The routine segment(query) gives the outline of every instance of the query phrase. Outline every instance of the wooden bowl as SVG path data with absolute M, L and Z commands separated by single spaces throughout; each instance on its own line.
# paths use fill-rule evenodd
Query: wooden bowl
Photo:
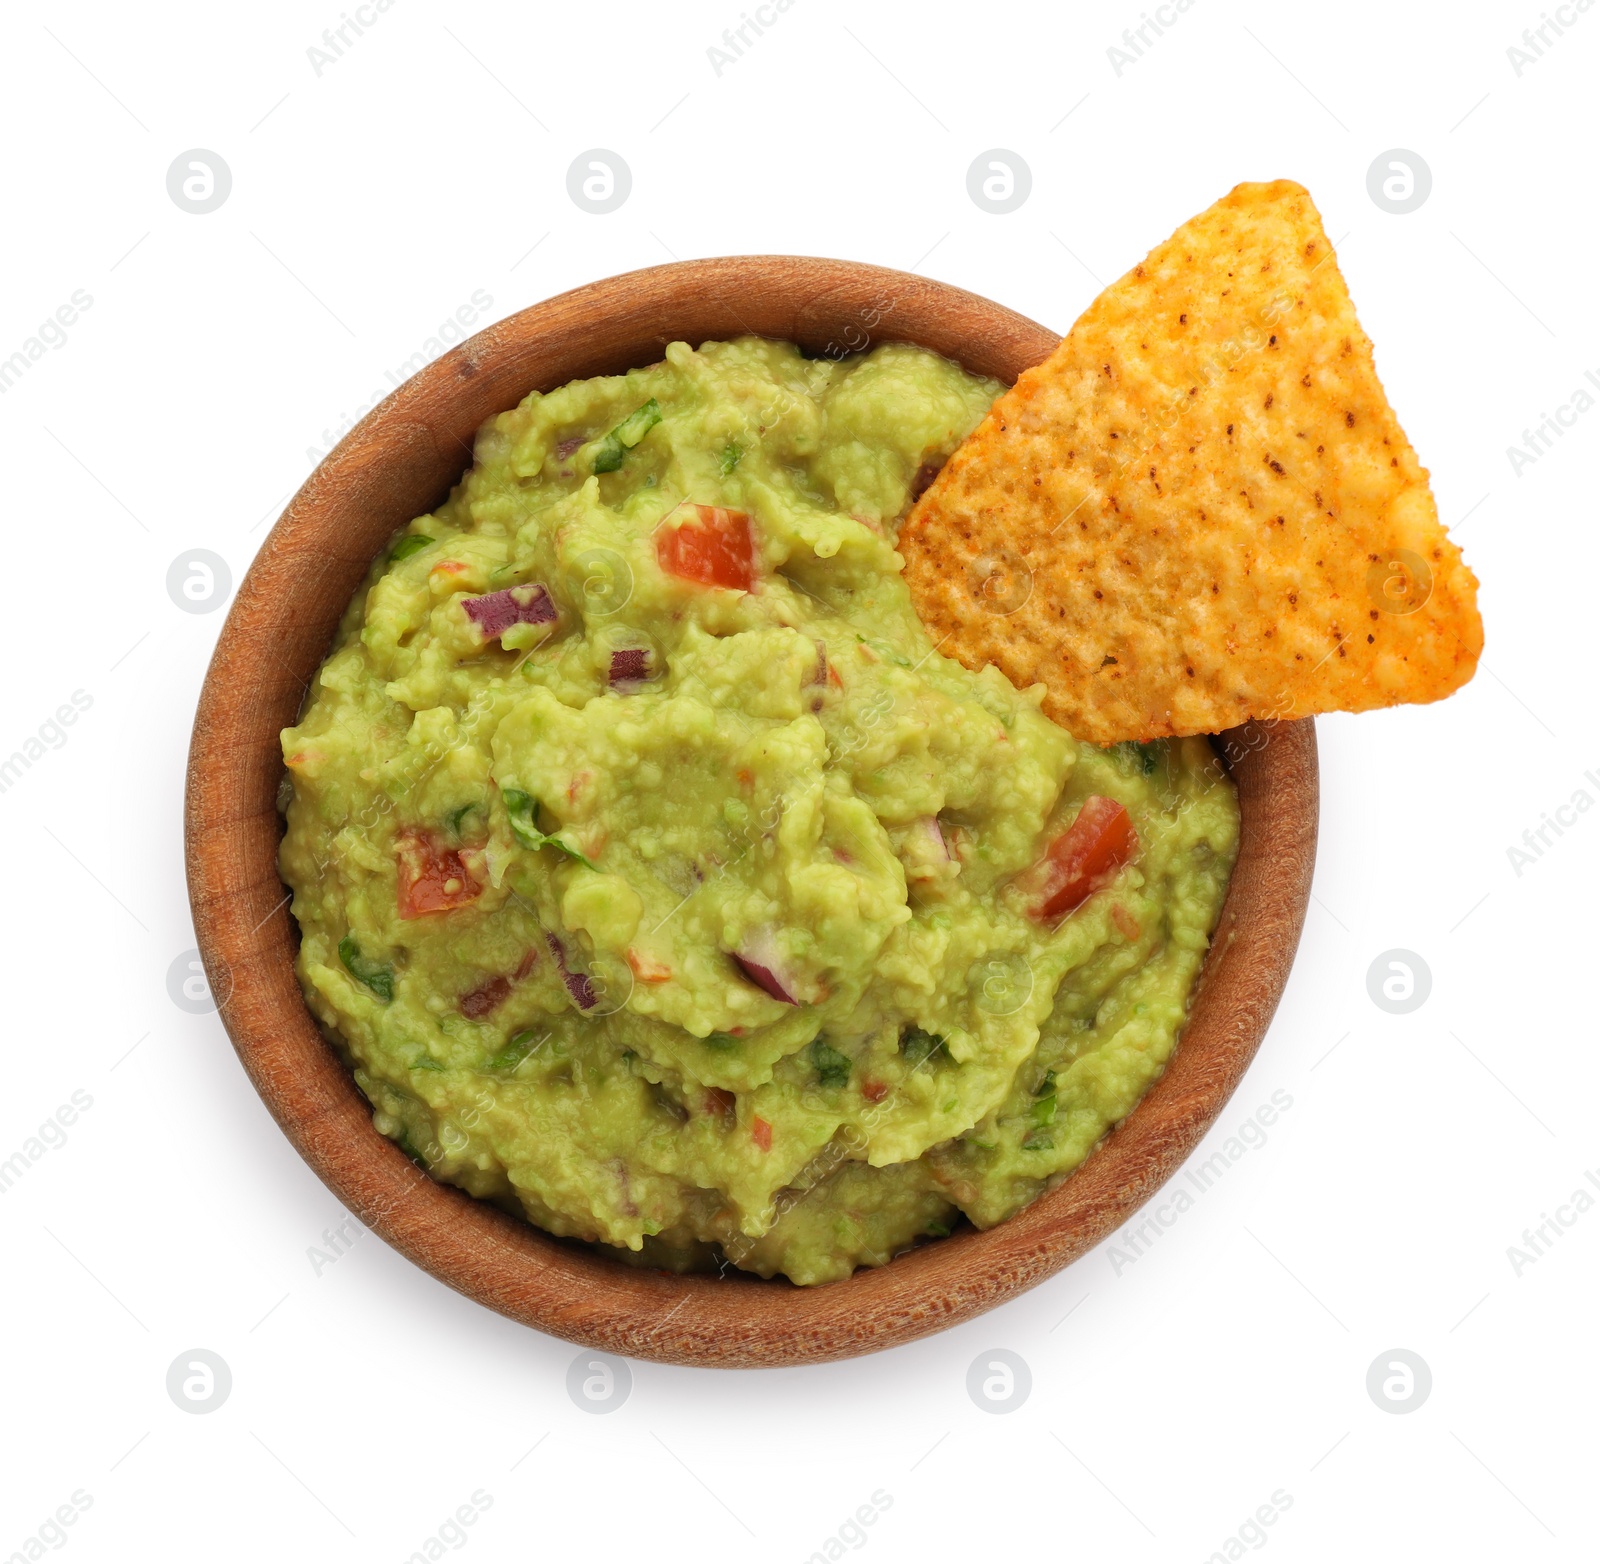
M 1312 721 L 1235 728 L 1216 741 L 1240 788 L 1241 853 L 1187 1026 L 1165 1075 L 1074 1175 L 1013 1218 L 985 1233 L 965 1229 L 842 1282 L 806 1289 L 744 1275 L 683 1277 L 631 1268 L 596 1250 L 561 1240 L 425 1175 L 372 1125 L 370 1107 L 311 1019 L 292 968 L 297 938 L 278 873 L 280 729 L 297 721 L 305 693 L 369 564 L 399 526 L 436 506 L 469 463 L 478 425 L 534 390 L 656 362 L 673 339 L 697 343 L 751 332 L 835 354 L 891 339 L 918 343 L 1008 383 L 1055 348 L 1058 334 L 988 300 L 910 274 L 834 260 L 755 256 L 671 264 L 602 281 L 525 310 L 474 337 L 414 376 L 360 422 L 314 472 L 278 521 L 238 590 L 201 692 L 189 758 L 186 807 L 187 875 L 198 943 L 222 1019 L 251 1079 L 291 1142 L 342 1202 L 390 1244 L 458 1291 L 517 1320 L 592 1348 L 680 1364 L 774 1366 L 842 1358 L 908 1341 L 981 1313 L 1050 1276 L 1115 1230 L 1176 1171 L 1233 1093 L 1277 1006 L 1301 931 L 1313 865 L 1319 804 Z

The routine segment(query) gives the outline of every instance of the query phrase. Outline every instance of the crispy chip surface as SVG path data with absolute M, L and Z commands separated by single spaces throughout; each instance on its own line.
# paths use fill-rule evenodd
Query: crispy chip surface
M 1317 209 L 1297 183 L 1243 184 L 1188 223 L 1094 301 L 1053 354 L 1004 394 L 914 507 L 898 541 L 914 603 L 942 651 L 972 668 L 993 661 L 1016 685 L 1045 684 L 1045 712 L 1080 738 L 1099 743 L 1217 732 L 1250 718 L 1271 719 L 1440 699 L 1471 678 L 1483 643 L 1474 576 L 1439 522 L 1426 475 L 1387 401 Z

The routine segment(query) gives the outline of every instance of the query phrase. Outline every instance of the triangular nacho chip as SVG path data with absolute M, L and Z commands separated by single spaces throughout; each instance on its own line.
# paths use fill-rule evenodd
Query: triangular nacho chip
M 1322 222 L 1304 188 L 1281 181 L 1242 185 L 1180 229 L 1093 303 L 1053 354 L 1006 392 L 917 503 L 899 537 L 912 599 L 941 650 L 972 668 L 992 661 L 1019 686 L 1044 683 L 1046 712 L 1078 737 L 1098 743 L 1217 732 L 1244 721 L 1437 700 L 1471 678 L 1483 643 L 1473 575 L 1440 525 L 1427 478 L 1387 401 Z

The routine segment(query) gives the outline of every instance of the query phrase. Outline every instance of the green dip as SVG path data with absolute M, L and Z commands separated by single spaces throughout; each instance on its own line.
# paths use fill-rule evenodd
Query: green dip
M 310 1004 L 375 1108 L 375 1124 L 436 1177 L 511 1207 L 550 1232 L 614 1246 L 644 1264 L 680 1268 L 727 1264 L 816 1284 L 877 1264 L 966 1217 L 982 1228 L 1004 1220 L 1076 1167 L 1157 1079 L 1172 1051 L 1237 852 L 1236 793 L 1203 739 L 1101 750 L 1075 741 L 992 667 L 975 674 L 938 654 L 912 610 L 893 543 L 914 492 L 972 429 L 1000 388 L 929 352 L 894 343 L 846 360 L 808 359 L 788 344 L 748 339 L 669 348 L 660 364 L 531 396 L 481 429 L 472 467 L 443 506 L 401 535 L 349 608 L 299 724 L 282 735 L 290 782 L 281 865 L 303 936 L 297 967 Z M 1040 917 L 1041 864 L 1091 796 L 1126 806 L 1138 852 L 1064 918 Z

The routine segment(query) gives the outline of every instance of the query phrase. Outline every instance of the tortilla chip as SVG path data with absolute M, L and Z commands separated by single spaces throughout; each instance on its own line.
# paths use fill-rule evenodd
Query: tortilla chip
M 1283 181 L 1240 185 L 1100 295 L 1046 362 L 1020 376 L 917 502 L 898 540 L 913 601 L 941 650 L 973 669 L 993 661 L 1018 687 L 1043 682 L 1046 713 L 1080 738 L 1099 743 L 1217 732 L 1244 721 L 1439 700 L 1471 677 L 1483 644 L 1474 577 L 1440 524 L 1426 476 L 1387 401 L 1321 220 L 1302 186 Z

